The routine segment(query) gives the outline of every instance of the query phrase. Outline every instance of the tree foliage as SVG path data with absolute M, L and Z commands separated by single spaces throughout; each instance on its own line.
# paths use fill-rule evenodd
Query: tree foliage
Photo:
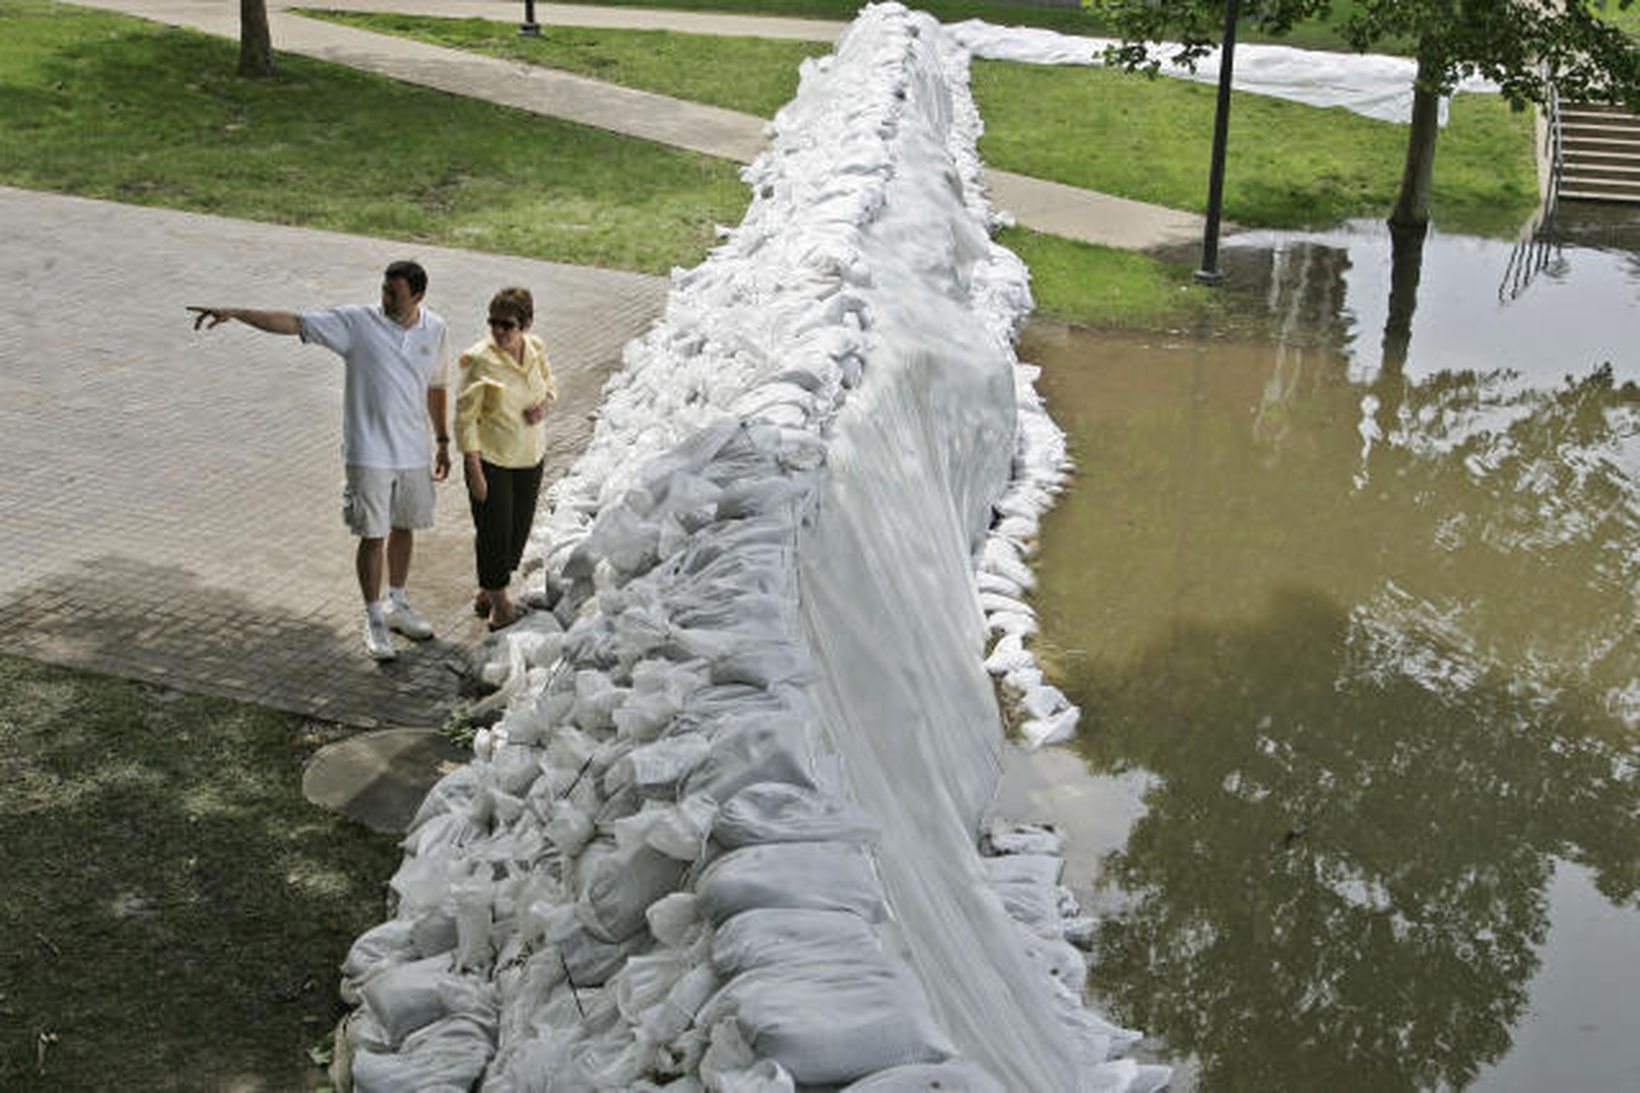
M 1335 5 L 1334 0 L 1242 0 L 1240 22 L 1270 36 L 1283 36 L 1302 20 L 1330 20 L 1342 40 L 1355 50 L 1394 49 L 1411 53 L 1421 61 L 1420 88 L 1439 95 L 1449 94 L 1463 77 L 1480 76 L 1498 84 L 1509 101 L 1518 106 L 1544 101 L 1551 81 L 1565 98 L 1605 98 L 1640 106 L 1640 48 L 1623 31 L 1600 17 L 1607 10 L 1627 10 L 1636 0 L 1610 0 L 1610 4 L 1544 4 L 1534 0 L 1359 0 Z M 1221 0 L 1091 0 L 1108 17 L 1123 39 L 1113 58 L 1131 68 L 1148 65 L 1144 42 L 1170 41 L 1179 44 L 1175 59 L 1189 63 L 1216 46 L 1222 37 L 1226 4 Z
M 1596 7 L 1575 0 L 1565 5 L 1529 0 L 1328 0 L 1242 0 L 1240 23 L 1269 36 L 1282 36 L 1303 20 L 1329 20 L 1345 44 L 1357 51 L 1391 49 L 1415 56 L 1414 115 L 1401 200 L 1391 221 L 1416 225 L 1427 221 L 1428 178 L 1434 164 L 1434 104 L 1467 77 L 1478 76 L 1496 83 L 1513 106 L 1547 102 L 1552 89 L 1565 99 L 1622 101 L 1640 110 L 1640 44 L 1599 16 L 1607 10 L 1627 10 L 1636 0 L 1611 0 Z M 1176 42 L 1171 59 L 1189 65 L 1215 47 L 1222 38 L 1227 4 L 1222 0 L 1087 0 L 1105 15 L 1122 39 L 1108 59 L 1127 68 L 1156 70 L 1158 62 L 1149 55 L 1146 42 Z

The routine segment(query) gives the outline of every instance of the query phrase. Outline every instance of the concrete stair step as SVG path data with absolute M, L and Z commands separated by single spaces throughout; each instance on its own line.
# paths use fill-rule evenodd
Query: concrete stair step
M 1574 135 L 1619 140 L 1640 141 L 1640 118 L 1632 125 L 1617 125 L 1580 119 L 1570 119 L 1562 118 L 1562 137 Z
M 1563 170 L 1612 167 L 1622 168 L 1640 165 L 1640 153 L 1602 152 L 1579 152 L 1563 156 Z
M 1565 154 L 1585 153 L 1621 155 L 1626 154 L 1640 154 L 1640 141 L 1630 140 L 1619 140 L 1601 136 L 1585 136 L 1562 134 L 1561 146 Z
M 1561 102 L 1560 111 L 1563 116 L 1571 113 L 1598 114 L 1621 117 L 1633 117 L 1637 115 L 1621 104 L 1583 101 L 1579 102 Z
M 1616 165 L 1581 163 L 1574 165 L 1566 165 L 1562 172 L 1563 185 L 1574 180 L 1602 180 L 1619 183 L 1628 183 L 1640 185 L 1640 161 L 1633 164 Z
M 1571 200 L 1633 204 L 1640 204 L 1640 191 L 1632 193 L 1579 189 L 1571 189 L 1563 187 L 1558 194 L 1559 200 Z
M 1564 119 L 1584 119 L 1614 125 L 1622 125 L 1640 121 L 1640 116 L 1620 108 L 1600 109 L 1586 107 L 1562 105 L 1559 115 Z

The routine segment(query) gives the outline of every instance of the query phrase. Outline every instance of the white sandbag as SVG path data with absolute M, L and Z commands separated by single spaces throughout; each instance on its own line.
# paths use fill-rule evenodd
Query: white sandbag
M 794 1093 L 796 1087 L 791 1075 L 775 1061 L 764 1059 L 743 1070 L 725 1072 L 719 1075 L 716 1089 L 721 1093 Z
M 615 793 L 629 786 L 646 798 L 667 795 L 704 760 L 711 746 L 711 741 L 702 734 L 690 732 L 666 737 L 632 749 L 610 766 L 604 775 L 603 782 L 606 792 Z
M 591 576 L 597 561 L 606 561 L 623 574 L 633 574 L 644 571 L 657 560 L 658 525 L 640 516 L 624 503 L 611 506 L 600 513 L 586 537 L 570 556 L 563 569 L 564 576 L 573 579 Z
M 750 717 L 716 737 L 706 757 L 685 781 L 684 788 L 686 794 L 704 793 L 719 801 L 725 801 L 748 785 L 765 782 L 781 782 L 813 788 L 811 745 L 805 725 L 793 715 L 788 713 Z
M 1080 999 L 1086 987 L 1088 969 L 1086 957 L 1066 940 L 1053 937 L 1035 937 L 1024 946 L 1027 957 L 1046 975 L 1063 986 L 1071 998 Z
M 751 846 L 729 852 L 709 865 L 696 884 L 702 910 L 714 924 L 753 908 L 786 908 L 849 911 L 872 923 L 883 921 L 888 914 L 881 886 L 867 852 L 855 845 L 840 843 L 787 843 Z
M 450 957 L 441 955 L 410 963 L 385 967 L 361 984 L 359 992 L 370 1012 L 387 1036 L 389 1044 L 398 1045 L 412 1032 L 444 1017 L 459 1014 L 478 1017 L 493 1024 L 496 1005 L 493 988 L 477 978 L 453 974 Z
M 1023 649 L 1023 635 L 1018 633 L 1004 633 L 996 642 L 984 663 L 986 670 L 993 675 L 1004 675 L 1017 670 L 1031 667 L 1035 662 L 1033 656 Z
M 619 970 L 630 956 L 651 942 L 646 933 L 638 932 L 613 943 L 598 938 L 583 926 L 578 925 L 553 940 L 569 978 L 577 989 L 600 986 Z
M 982 871 L 991 884 L 1025 883 L 1056 887 L 1063 872 L 1065 859 L 1053 854 L 1015 853 L 980 858 Z
M 1050 824 L 994 824 L 987 833 L 986 840 L 990 848 L 997 854 L 1035 854 L 1063 856 L 1065 836 Z
M 642 1015 L 641 1033 L 653 1043 L 672 1043 L 694 1024 L 697 1015 L 721 987 L 722 981 L 709 965 L 701 964 L 692 968 L 678 979 L 660 1004 Z
M 411 921 L 394 917 L 372 928 L 355 940 L 341 966 L 344 979 L 343 990 L 344 996 L 352 991 L 348 985 L 364 977 L 384 961 L 403 963 L 432 954 L 417 953 L 414 948 Z M 345 1000 L 357 1004 L 357 996 Z
M 1164 1066 L 1147 1066 L 1130 1059 L 1118 1059 L 1103 1063 L 1086 1071 L 1083 1077 L 1082 1090 L 1086 1093 L 1155 1093 L 1166 1088 L 1171 1078 L 1171 1069 Z
M 573 1041 L 568 1048 L 568 1064 L 564 1071 L 555 1077 L 554 1084 L 568 1090 L 622 1090 L 630 1088 L 648 1069 L 654 1053 L 653 1045 L 641 1042 L 625 1026 L 616 1024 L 596 1036 Z
M 448 852 L 454 848 L 466 845 L 484 833 L 484 827 L 476 821 L 474 814 L 484 797 L 485 787 L 479 785 L 473 796 L 459 808 L 431 815 L 406 835 L 399 844 L 407 853 L 421 860 L 422 871 L 434 868 L 433 859 Z
M 577 918 L 596 936 L 608 942 L 617 942 L 643 930 L 646 924 L 644 914 L 651 904 L 677 888 L 687 868 L 685 863 L 657 852 L 644 843 L 627 849 L 617 848 L 611 853 L 595 855 L 590 847 L 582 856 L 580 870 L 581 885 L 576 910 Z
M 920 1064 L 896 1067 L 881 1071 L 845 1087 L 842 1093 L 1007 1093 L 1003 1086 L 984 1069 L 973 1063 L 955 1061 L 946 1063 Z
M 463 765 L 445 775 L 436 782 L 423 799 L 407 830 L 410 834 L 434 816 L 460 809 L 470 802 L 480 787 L 480 773 L 470 765 Z
M 1049 717 L 1029 720 L 1020 726 L 1021 735 L 1031 747 L 1038 747 L 1068 741 L 1075 736 L 1080 717 L 1080 708 L 1071 706 Z
M 489 1032 L 480 1022 L 465 1016 L 451 1016 L 428 1026 L 407 1038 L 399 1053 L 387 1054 L 366 1050 L 355 1051 L 352 1061 L 353 1088 L 358 1093 L 468 1093 L 483 1072 L 494 1047 Z
M 545 837 L 567 858 L 575 858 L 580 854 L 594 834 L 592 820 L 579 808 L 568 801 L 558 801 L 551 804 L 544 828 Z
M 978 596 L 981 608 L 985 613 L 1000 612 L 1014 613 L 1034 617 L 1036 613 L 1031 606 L 1017 597 L 981 590 Z
M 994 611 L 986 616 L 987 630 L 992 633 L 1007 634 L 1016 634 L 1024 637 L 1037 633 L 1038 625 L 1033 615 L 1020 612 Z
M 992 538 L 987 540 L 982 551 L 979 567 L 982 571 L 992 573 L 1007 579 L 1023 590 L 1034 589 L 1035 577 L 1029 567 L 1020 560 L 1018 550 L 1004 540 Z
M 777 1060 L 799 1084 L 843 1084 L 892 1066 L 943 1061 L 953 1053 L 949 1042 L 934 1024 L 920 985 L 910 975 L 880 958 L 871 963 L 774 965 L 753 969 L 731 980 L 700 1014 L 704 1021 L 731 1014 L 756 1057 Z
M 1052 685 L 1043 685 L 1026 691 L 1020 700 L 1020 705 L 1032 718 L 1045 719 L 1069 706 L 1069 701 L 1060 689 Z
M 575 674 L 575 701 L 572 712 L 574 722 L 584 730 L 593 731 L 614 727 L 613 712 L 624 700 L 627 690 L 615 686 L 605 672 L 594 669 L 582 669 Z
M 1056 891 L 1052 887 L 1025 882 L 993 884 L 993 889 L 1001 899 L 1008 914 L 1034 934 L 1043 938 L 1062 938 L 1062 924 Z
M 867 922 L 852 912 L 778 908 L 763 908 L 741 912 L 723 923 L 712 938 L 711 965 L 720 976 L 732 977 L 746 971 L 771 964 L 835 963 L 868 959 L 881 953 L 875 936 Z
M 644 841 L 652 849 L 668 857 L 687 863 L 693 863 L 703 858 L 718 807 L 709 795 L 698 794 L 685 798 L 676 805 L 661 806 L 645 832 Z
M 510 742 L 505 742 L 494 748 L 490 760 L 494 771 L 496 787 L 511 795 L 520 796 L 526 793 L 541 773 L 538 749 Z
M 645 915 L 650 931 L 661 945 L 676 947 L 685 944 L 691 932 L 703 927 L 705 922 L 699 911 L 698 898 L 693 892 L 674 892 L 653 903 L 646 910 Z
M 732 848 L 761 843 L 811 841 L 838 841 L 875 843 L 880 836 L 878 825 L 855 805 L 837 796 L 808 787 L 779 782 L 762 782 L 745 787 L 728 800 L 719 811 L 713 827 L 713 836 L 726 847 Z

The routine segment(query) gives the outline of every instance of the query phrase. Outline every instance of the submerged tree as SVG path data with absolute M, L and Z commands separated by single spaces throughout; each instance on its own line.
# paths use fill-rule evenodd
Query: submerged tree
M 1390 219 L 1391 225 L 1421 232 L 1428 224 L 1440 101 L 1466 76 L 1481 76 L 1496 83 L 1513 107 L 1546 102 L 1553 88 L 1564 98 L 1621 100 L 1640 108 L 1640 46 L 1581 1 L 1543 3 L 1539 0 L 1356 0 L 1334 25 L 1344 40 L 1357 51 L 1399 47 L 1417 59 L 1413 108 L 1402 187 Z M 1225 0 L 1083 0 L 1107 16 L 1124 43 L 1113 51 L 1113 60 L 1127 67 L 1156 69 L 1145 43 L 1167 41 L 1179 43 L 1172 60 L 1190 64 L 1211 50 L 1223 35 Z M 1242 20 L 1268 35 L 1284 35 L 1298 22 L 1331 16 L 1333 0 L 1241 0 Z M 1611 0 L 1610 6 L 1626 10 L 1635 0 Z
M 240 0 L 241 23 L 238 74 L 242 76 L 257 77 L 272 75 L 275 69 L 273 57 L 266 0 Z

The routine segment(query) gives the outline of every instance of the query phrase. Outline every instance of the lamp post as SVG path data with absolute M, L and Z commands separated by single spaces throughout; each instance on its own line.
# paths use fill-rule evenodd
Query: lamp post
M 540 37 L 540 27 L 535 18 L 535 5 L 534 0 L 525 0 L 525 11 L 524 22 L 519 29 L 520 36 Z
M 1221 51 L 1217 102 L 1210 171 L 1209 188 L 1201 267 L 1194 275 L 1197 282 L 1217 285 L 1223 278 L 1218 266 L 1218 246 L 1222 205 L 1222 197 L 1231 95 L 1233 60 L 1240 0 L 1227 0 L 1225 27 Z

